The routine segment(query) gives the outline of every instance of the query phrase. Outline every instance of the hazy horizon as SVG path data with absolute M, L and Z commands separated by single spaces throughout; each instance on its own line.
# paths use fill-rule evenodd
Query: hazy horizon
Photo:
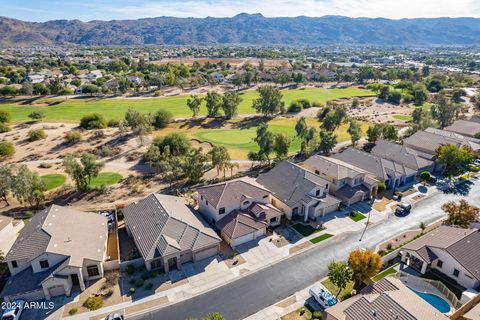
M 259 13 L 266 17 L 296 17 L 300 16 L 319 17 L 330 15 L 336 15 L 354 18 L 388 18 L 386 19 L 456 17 L 475 18 L 480 17 L 480 2 L 473 0 L 459 0 L 455 2 L 448 0 L 406 0 L 402 1 L 390 0 L 268 0 L 261 1 L 247 0 L 242 1 L 208 0 L 167 1 L 161 0 L 119 0 L 114 2 L 105 0 L 63 1 L 27 0 L 14 4 L 6 0 L 0 0 L 0 16 L 34 22 L 43 22 L 53 20 L 70 20 L 77 19 L 82 21 L 103 20 L 116 20 L 150 18 L 163 16 L 184 18 L 227 17 L 232 17 L 241 13 L 255 14 Z

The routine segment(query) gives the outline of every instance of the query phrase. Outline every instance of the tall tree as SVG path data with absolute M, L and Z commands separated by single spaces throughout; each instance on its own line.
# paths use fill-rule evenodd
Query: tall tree
M 144 136 L 152 131 L 152 120 L 150 115 L 140 113 L 131 107 L 129 107 L 125 115 L 124 125 L 132 130 L 133 134 L 139 137 L 142 145 L 144 141 L 143 138 Z
M 65 167 L 65 171 L 75 182 L 78 191 L 84 191 L 88 190 L 92 178 L 98 176 L 100 170 L 104 167 L 104 163 L 96 160 L 95 155 L 87 153 L 83 153 L 79 162 L 71 155 L 66 156 L 63 161 L 63 166 Z
M 222 96 L 218 93 L 214 91 L 209 91 L 207 94 L 205 99 L 206 103 L 207 113 L 207 117 L 217 117 L 219 112 L 219 110 L 222 106 Z
M 472 163 L 475 158 L 473 151 L 469 147 L 465 146 L 457 146 L 448 144 L 446 145 L 441 145 L 436 151 L 436 157 L 438 162 L 444 166 L 444 174 L 448 176 L 461 174 L 465 171 L 468 165 Z
M 12 188 L 12 192 L 17 199 L 21 203 L 28 203 L 32 208 L 40 209 L 44 207 L 44 193 L 46 190 L 46 185 L 37 173 L 30 171 L 26 165 L 22 165 L 16 169 L 17 171 L 13 181 Z
M 336 298 L 340 294 L 342 290 L 344 290 L 350 281 L 352 281 L 352 273 L 348 266 L 347 262 L 337 262 L 333 261 L 328 264 L 328 277 L 331 283 L 335 285 L 339 289 L 336 294 Z
M 301 153 L 302 153 L 304 157 L 308 157 L 312 155 L 318 147 L 319 141 L 319 135 L 314 127 L 309 127 L 305 130 L 305 134 L 302 138 L 301 147 Z
M 13 166 L 11 165 L 1 165 L 0 168 L 0 198 L 4 200 L 9 207 L 8 197 L 12 190 L 15 177 L 14 178 L 13 170 L 12 172 Z
M 448 214 L 448 218 L 444 223 L 448 225 L 458 226 L 464 228 L 469 228 L 471 223 L 475 222 L 479 218 L 480 208 L 470 205 L 465 199 L 461 199 L 458 204 L 452 201 L 446 203 L 442 205 L 442 210 Z
M 357 120 L 351 119 L 350 121 L 350 125 L 347 131 L 349 134 L 350 135 L 353 146 L 356 146 L 361 138 L 362 130 Z
M 283 95 L 279 89 L 272 86 L 265 85 L 267 86 L 262 86 L 257 89 L 258 94 L 259 92 L 259 97 L 253 101 L 253 107 L 257 112 L 261 113 L 265 116 L 273 115 L 279 112 L 284 103 L 282 100 Z
M 369 250 L 358 249 L 350 252 L 348 260 L 348 266 L 352 273 L 353 278 L 356 283 L 357 288 L 361 282 L 365 282 L 378 273 L 382 265 L 381 257 L 376 253 Z
M 185 157 L 184 163 L 182 164 L 182 168 L 183 172 L 189 181 L 193 183 L 196 183 L 200 181 L 208 167 L 207 164 L 208 160 L 208 156 L 203 153 L 201 148 L 197 149 L 193 148 Z
M 257 128 L 256 133 L 256 137 L 254 138 L 254 142 L 258 143 L 259 149 L 258 154 L 260 158 L 264 158 L 263 157 L 267 159 L 268 163 L 270 163 L 270 154 L 271 154 L 273 150 L 274 138 L 273 134 L 268 130 L 268 126 L 266 124 L 262 124 Z
M 383 126 L 379 124 L 374 124 L 374 125 L 369 127 L 366 132 L 368 141 L 371 143 L 375 143 L 381 136 L 382 134 Z
M 307 131 L 308 127 L 305 117 L 300 117 L 296 123 L 295 128 L 296 133 L 298 137 L 303 138 L 305 135 Z
M 242 99 L 238 93 L 234 91 L 229 91 L 224 93 L 222 100 L 222 108 L 227 119 L 231 119 L 232 118 L 237 114 L 237 110 L 239 105 L 242 101 Z
M 450 125 L 455 121 L 458 116 L 459 110 L 460 110 L 460 106 L 449 101 L 443 92 L 438 94 L 436 102 L 431 108 L 432 118 L 438 121 L 439 124 L 442 129 Z
M 390 124 L 387 124 L 383 126 L 382 130 L 382 134 L 383 138 L 387 140 L 394 141 L 398 140 L 398 134 L 397 130 L 394 126 Z
M 190 98 L 187 99 L 187 105 L 192 112 L 193 113 L 193 117 L 195 117 L 199 114 L 200 110 L 200 107 L 203 100 L 203 98 L 197 95 L 191 95 Z
M 225 178 L 225 171 L 231 167 L 231 158 L 226 147 L 220 146 L 216 146 L 214 145 L 212 149 L 208 152 L 211 158 L 211 163 L 213 167 L 217 169 L 217 176 L 222 170 Z
M 337 135 L 336 135 L 332 132 L 327 131 L 321 128 L 319 136 L 320 134 L 319 150 L 325 154 L 330 154 L 330 153 L 336 145 L 337 143 Z
M 276 156 L 276 159 L 281 160 L 285 159 L 288 157 L 288 153 L 291 142 L 291 140 L 286 135 L 282 133 L 279 133 L 274 135 L 274 140 L 273 144 L 272 149 Z
M 425 85 L 421 83 L 417 84 L 413 87 L 413 92 L 412 92 L 414 99 L 414 104 L 417 106 L 421 106 L 427 101 L 428 97 L 428 91 Z

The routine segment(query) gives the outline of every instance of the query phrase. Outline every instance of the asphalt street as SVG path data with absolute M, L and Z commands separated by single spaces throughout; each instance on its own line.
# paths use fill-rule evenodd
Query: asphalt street
M 326 276 L 328 262 L 335 260 L 342 260 L 346 259 L 350 251 L 359 247 L 374 249 L 376 245 L 406 230 L 418 228 L 421 222 L 428 223 L 434 222 L 445 215 L 440 207 L 444 202 L 467 197 L 470 203 L 480 206 L 480 181 L 470 185 L 464 184 L 453 192 L 437 194 L 416 204 L 409 215 L 401 218 L 393 216 L 386 220 L 368 228 L 360 243 L 359 239 L 362 232 L 341 235 L 328 240 L 308 250 L 263 269 L 200 295 L 191 298 L 183 301 L 154 310 L 146 310 L 143 314 L 132 317 L 128 319 L 150 319 L 183 320 L 191 317 L 199 319 L 203 316 L 213 312 L 220 312 L 228 320 L 242 319 L 293 294 Z

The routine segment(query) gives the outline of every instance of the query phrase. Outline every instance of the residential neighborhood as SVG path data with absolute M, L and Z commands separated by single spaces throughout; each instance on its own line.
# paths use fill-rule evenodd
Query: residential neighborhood
M 0 320 L 155 320 L 480 320 L 480 46 L 480 9 L 471 1 L 443 3 L 374 1 L 205 1 L 125 1 L 91 0 L 52 3 L 42 0 L 10 4 L 0 2 L 0 292 Z

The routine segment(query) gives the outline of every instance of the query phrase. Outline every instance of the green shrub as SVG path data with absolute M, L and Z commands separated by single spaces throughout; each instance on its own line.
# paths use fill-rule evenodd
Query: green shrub
M 314 311 L 312 315 L 312 319 L 322 319 L 322 313 L 319 311 Z
M 173 119 L 173 115 L 169 111 L 160 109 L 162 110 L 158 110 L 154 116 L 152 125 L 157 129 L 161 129 L 166 127 L 169 123 L 171 123 Z
M 131 278 L 129 281 L 130 284 L 133 285 L 134 285 L 136 281 L 135 278 Z
M 10 123 L 12 118 L 11 114 L 9 112 L 2 110 L 0 110 L 0 123 Z
M 135 272 L 135 266 L 133 265 L 128 265 L 126 269 L 127 274 L 130 275 L 134 274 Z
M 97 129 L 103 129 L 107 127 L 107 123 L 103 115 L 102 115 L 98 113 L 94 113 L 92 114 L 86 115 L 81 118 L 80 124 L 79 126 L 84 129 L 88 130 Z
M 40 129 L 33 129 L 28 132 L 28 140 L 31 142 L 45 139 L 47 136 L 47 135 L 43 129 L 39 128 Z
M 147 283 L 145 287 L 147 290 L 151 290 L 153 287 L 153 283 L 149 282 L 150 283 Z
M 120 125 L 120 121 L 115 119 L 110 119 L 108 122 L 108 127 L 113 127 L 111 128 L 119 127 Z
M 103 301 L 101 297 L 97 297 L 93 296 L 88 298 L 87 299 L 84 303 L 83 306 L 91 310 L 95 310 L 100 309 L 103 305 Z
M 27 116 L 34 121 L 41 121 L 44 117 L 45 119 L 45 113 L 42 111 L 38 110 L 34 110 Z
M 297 113 L 301 111 L 302 109 L 302 105 L 297 101 L 293 101 L 289 106 L 287 110 L 290 113 Z
M 9 132 L 11 129 L 7 123 L 0 122 L 0 133 L 2 133 Z
M 15 152 L 15 148 L 13 144 L 13 143 L 6 141 L 0 141 L 0 158 L 7 158 L 13 156 Z
M 311 103 L 308 100 L 304 99 L 300 99 L 299 98 L 298 103 L 301 105 L 303 109 L 307 109 L 312 107 Z
M 65 133 L 64 139 L 67 144 L 75 144 L 83 140 L 83 136 L 82 135 L 79 131 L 73 130 L 72 130 Z
M 144 284 L 144 280 L 140 279 L 138 279 L 135 284 L 137 287 L 142 287 Z
M 75 307 L 69 310 L 69 315 L 74 315 L 78 312 L 78 308 Z
M 384 182 L 382 182 L 382 181 L 378 183 L 378 191 L 379 193 L 384 191 L 386 190 L 386 186 Z
M 151 277 L 150 274 L 151 273 L 145 272 L 143 274 L 142 272 L 141 278 L 144 280 L 146 280 L 150 278 Z

